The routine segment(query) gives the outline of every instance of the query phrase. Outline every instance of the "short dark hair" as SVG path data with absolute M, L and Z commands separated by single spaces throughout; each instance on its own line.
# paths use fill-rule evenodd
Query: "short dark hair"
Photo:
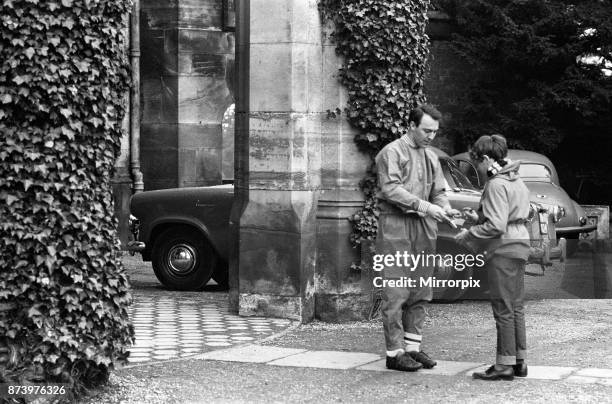
M 410 111 L 409 118 L 408 122 L 414 122 L 416 126 L 420 125 L 423 115 L 426 114 L 430 115 L 434 120 L 438 121 L 442 118 L 442 114 L 431 104 L 423 104 L 414 108 Z
M 508 149 L 505 137 L 499 134 L 494 134 L 489 136 L 488 135 L 482 136 L 474 143 L 470 150 L 470 157 L 476 161 L 482 161 L 485 155 L 486 155 L 501 164 L 507 156 Z

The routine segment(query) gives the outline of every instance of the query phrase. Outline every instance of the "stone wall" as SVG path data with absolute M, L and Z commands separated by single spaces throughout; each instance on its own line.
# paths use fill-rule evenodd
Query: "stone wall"
M 445 135 L 445 129 L 455 124 L 454 115 L 465 101 L 466 91 L 471 84 L 473 77 L 469 64 L 460 57 L 452 48 L 450 40 L 453 29 L 453 23 L 446 14 L 434 11 L 429 14 L 428 34 L 431 40 L 430 49 L 430 69 L 425 81 L 425 93 L 429 102 L 437 106 L 443 115 L 443 119 L 440 132 L 433 144 L 451 155 L 462 150 L 455 151 L 455 140 Z
M 141 160 L 146 190 L 155 189 L 220 184 L 222 179 L 222 121 L 224 112 L 233 102 L 234 32 L 222 30 L 222 0 L 142 0 L 141 23 L 141 75 L 142 97 Z

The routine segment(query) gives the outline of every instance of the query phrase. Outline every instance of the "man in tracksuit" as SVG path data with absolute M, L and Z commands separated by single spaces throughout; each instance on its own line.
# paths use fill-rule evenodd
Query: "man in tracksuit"
M 448 221 L 450 217 L 461 213 L 450 207 L 444 188 L 445 184 L 442 169 L 436 154 L 427 148 L 437 133 L 441 114 L 431 105 L 423 105 L 412 110 L 409 117 L 409 128 L 406 134 L 384 147 L 375 158 L 380 190 L 377 195 L 380 211 L 375 253 L 394 256 L 399 252 L 401 256 L 406 252 L 412 255 L 435 253 L 438 221 Z M 385 266 L 383 275 L 386 280 L 407 277 L 416 280 L 416 287 L 383 287 L 382 314 L 387 356 L 386 364 L 387 368 L 405 371 L 415 371 L 422 367 L 431 368 L 437 363 L 421 350 L 422 330 L 426 315 L 425 304 L 432 299 L 431 286 L 419 287 L 419 278 L 432 276 L 434 267 L 421 265 L 414 269 L 401 265 Z

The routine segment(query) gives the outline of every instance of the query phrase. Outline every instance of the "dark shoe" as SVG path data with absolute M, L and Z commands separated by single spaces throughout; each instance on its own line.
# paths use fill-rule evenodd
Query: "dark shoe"
M 502 370 L 496 370 L 494 365 L 488 369 L 484 372 L 477 372 L 473 373 L 473 379 L 490 380 L 514 380 L 514 369 L 511 365 L 507 367 Z
M 526 377 L 528 374 L 528 369 L 526 364 L 524 363 L 519 364 L 513 365 L 514 375 L 514 376 L 519 377 Z
M 405 354 L 398 355 L 394 357 L 386 356 L 386 368 L 390 369 L 402 371 L 415 371 L 423 367 L 423 365 L 417 362 L 408 355 L 404 353 Z
M 431 359 L 427 354 L 422 351 L 419 352 L 415 351 L 411 351 L 413 352 L 408 352 L 406 353 L 416 361 L 422 364 L 425 369 L 430 369 L 437 365 L 436 361 Z

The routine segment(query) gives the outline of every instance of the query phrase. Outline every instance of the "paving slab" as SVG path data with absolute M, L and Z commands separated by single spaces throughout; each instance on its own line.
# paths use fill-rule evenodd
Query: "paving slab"
M 574 375 L 569 377 L 564 381 L 575 383 L 582 384 L 599 384 L 608 386 L 612 386 L 612 378 L 589 377 L 585 376 L 578 376 Z
M 366 353 L 343 352 L 333 351 L 309 351 L 269 362 L 270 365 L 282 366 L 305 367 L 333 369 L 348 369 L 379 360 L 380 356 L 376 354 Z
M 565 378 L 578 369 L 574 367 L 565 367 L 543 366 L 534 366 L 528 365 L 528 375 L 525 379 L 552 380 L 560 380 Z
M 193 357 L 193 359 L 226 361 L 237 362 L 264 363 L 283 358 L 302 353 L 307 350 L 301 349 L 287 348 L 249 344 L 250 345 L 241 346 L 233 348 L 213 351 L 209 352 Z
M 376 371 L 380 371 L 395 372 L 395 370 L 387 369 L 386 366 L 386 359 L 380 359 L 380 360 L 363 365 L 356 368 L 358 370 Z
M 432 369 L 421 369 L 416 372 L 420 374 L 427 374 L 451 376 L 459 374 L 463 372 L 483 366 L 483 363 L 473 362 L 458 362 L 437 360 L 438 364 Z M 357 370 L 379 371 L 398 372 L 395 370 L 386 369 L 386 359 L 381 359 L 381 360 L 357 367 Z
M 467 377 L 468 376 L 471 377 L 473 373 L 478 372 L 483 372 L 487 370 L 491 365 L 492 364 L 486 364 L 478 367 L 474 368 L 470 370 L 465 373 Z
M 581 376 L 601 378 L 608 378 L 612 379 L 612 369 L 590 368 L 584 368 L 586 369 L 581 369 L 574 374 L 577 376 Z
M 560 380 L 565 378 L 577 370 L 577 368 L 571 367 L 538 366 L 528 365 L 528 376 L 524 379 L 549 380 Z M 475 372 L 484 372 L 492 365 L 488 364 L 475 369 L 470 370 L 465 374 L 470 377 Z
M 473 369 L 478 368 L 484 365 L 483 363 L 473 362 L 459 362 L 449 361 L 437 360 L 437 364 L 434 368 L 430 369 L 421 369 L 417 372 L 424 374 L 443 375 L 449 376 L 456 375 L 463 372 Z

